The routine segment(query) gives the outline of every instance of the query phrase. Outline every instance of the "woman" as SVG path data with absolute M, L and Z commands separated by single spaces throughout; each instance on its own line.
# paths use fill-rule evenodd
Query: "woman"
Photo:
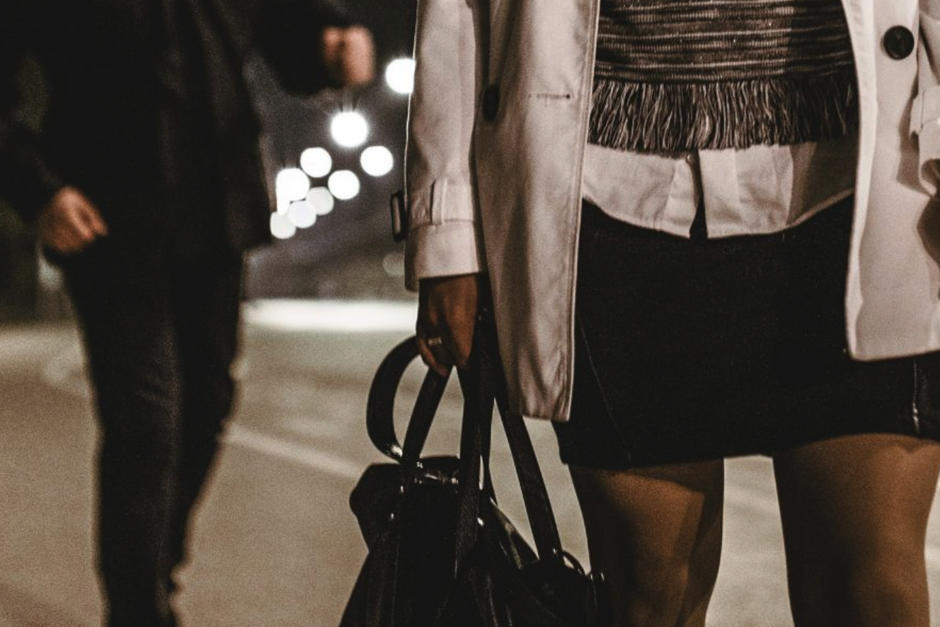
M 783 522 L 792 610 L 797 625 L 928 625 L 929 607 L 924 554 L 926 525 L 940 467 L 940 356 L 940 225 L 932 201 L 938 186 L 933 160 L 940 157 L 940 3 L 933 0 L 644 0 L 501 0 L 425 0 L 419 3 L 416 82 L 411 111 L 406 213 L 408 284 L 420 291 L 419 344 L 427 364 L 441 371 L 466 361 L 484 273 L 493 305 L 513 411 L 557 421 L 562 460 L 570 465 L 587 529 L 592 565 L 605 572 L 614 590 L 616 625 L 703 625 L 720 553 L 724 456 L 760 453 L 772 455 Z

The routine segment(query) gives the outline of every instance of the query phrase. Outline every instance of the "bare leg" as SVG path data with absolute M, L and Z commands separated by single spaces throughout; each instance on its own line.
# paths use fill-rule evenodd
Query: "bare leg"
M 613 624 L 619 627 L 703 626 L 707 607 L 717 575 L 721 548 L 724 468 L 722 461 L 673 465 L 619 472 L 572 468 L 572 474 L 586 525 L 592 567 L 605 573 L 610 586 L 614 617 Z
M 940 444 L 897 435 L 873 434 L 842 437 L 812 444 L 779 454 L 774 460 L 785 541 L 792 612 L 797 627 L 838 625 L 926 627 L 930 621 L 925 559 L 926 528 L 940 467 Z

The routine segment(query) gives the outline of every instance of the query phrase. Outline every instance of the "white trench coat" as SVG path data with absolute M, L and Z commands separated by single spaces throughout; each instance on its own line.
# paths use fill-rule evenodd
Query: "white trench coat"
M 415 290 L 419 278 L 486 271 L 492 285 L 499 342 L 510 391 L 511 409 L 523 415 L 564 421 L 569 416 L 573 371 L 573 322 L 583 159 L 591 98 L 599 0 L 419 0 L 415 55 L 417 66 L 409 119 L 405 204 L 407 284 Z M 846 299 L 848 347 L 855 359 L 870 360 L 923 353 L 940 348 L 940 209 L 931 202 L 938 185 L 933 163 L 940 155 L 940 0 L 842 0 L 850 29 L 859 82 L 860 126 L 854 220 Z M 902 58 L 889 54 L 885 33 L 899 25 L 914 35 L 914 50 Z

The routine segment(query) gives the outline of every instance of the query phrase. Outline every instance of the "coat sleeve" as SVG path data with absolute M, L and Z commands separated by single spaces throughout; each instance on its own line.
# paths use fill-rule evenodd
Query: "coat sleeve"
M 420 279 L 480 272 L 484 268 L 478 209 L 471 163 L 473 129 L 482 82 L 479 13 L 474 5 L 481 0 L 418 0 L 415 48 L 415 86 L 410 102 L 406 162 L 405 209 L 407 214 L 406 287 L 416 290 Z
M 43 17 L 37 3 L 13 1 L 5 4 L 0 11 L 0 195 L 11 203 L 14 209 L 25 221 L 34 218 L 64 184 L 48 163 L 38 131 L 27 120 L 26 109 L 31 104 L 25 96 L 27 83 L 35 78 L 26 78 L 21 71 L 24 59 L 29 50 L 36 23 Z
M 348 26 L 353 23 L 349 15 L 331 0 L 265 0 L 256 16 L 255 44 L 273 71 L 282 87 L 287 91 L 296 94 L 312 94 L 326 87 L 339 87 L 328 77 L 324 64 L 320 44 L 320 35 L 326 26 Z
M 936 161 L 940 159 L 940 0 L 920 0 L 920 43 L 918 51 L 918 93 L 913 103 L 911 119 L 911 132 L 917 136 L 920 156 L 920 170 L 922 178 L 936 180 Z

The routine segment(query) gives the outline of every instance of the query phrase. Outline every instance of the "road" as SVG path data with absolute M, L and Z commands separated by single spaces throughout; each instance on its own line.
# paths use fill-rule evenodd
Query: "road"
M 195 558 L 184 574 L 179 606 L 185 626 L 335 626 L 366 550 L 346 501 L 362 467 L 381 458 L 369 445 L 363 426 L 366 393 L 372 372 L 387 350 L 408 334 L 414 315 L 410 304 L 302 302 L 263 302 L 246 305 L 246 322 L 237 373 L 241 383 L 240 399 L 211 489 L 198 515 L 193 539 Z M 101 611 L 93 565 L 93 459 L 96 437 L 77 333 L 70 324 L 0 326 L 0 626 L 89 626 L 99 624 Z M 725 540 L 721 570 L 708 625 L 723 626 L 789 626 L 781 534 L 769 460 L 746 457 L 728 462 Z M 552 430 L 545 424 L 530 426 L 549 486 L 565 544 L 581 561 L 587 562 L 580 516 L 564 467 L 559 464 Z M 494 463 L 501 502 L 516 521 L 522 519 L 522 511 L 504 441 L 497 438 Z M 459 400 L 451 389 L 430 443 L 431 451 L 450 452 L 456 447 Z M 940 512 L 935 504 L 929 532 L 933 622 L 940 625 Z M 404 409 L 421 379 L 416 366 L 405 380 L 401 404 Z

